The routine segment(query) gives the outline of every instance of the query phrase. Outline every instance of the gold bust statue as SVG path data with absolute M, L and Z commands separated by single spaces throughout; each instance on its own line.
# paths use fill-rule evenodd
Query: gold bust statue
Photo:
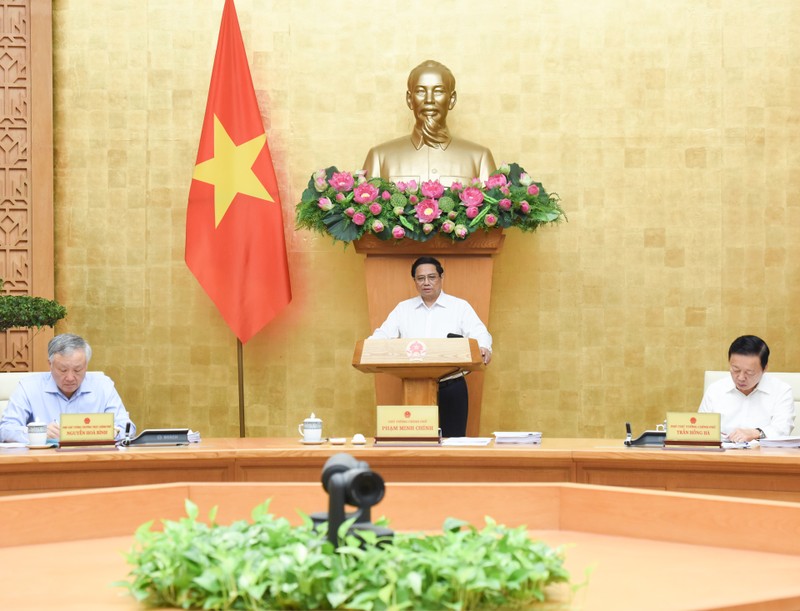
M 489 149 L 478 144 L 451 136 L 446 124 L 447 114 L 455 105 L 457 99 L 454 75 L 445 65 L 432 60 L 427 60 L 412 70 L 408 78 L 406 102 L 415 115 L 415 124 L 412 134 L 376 146 L 370 149 L 363 166 L 369 177 L 379 176 L 394 182 L 416 180 L 418 184 L 424 181 L 438 179 L 445 187 L 456 181 L 464 183 L 477 176 L 485 181 L 496 168 L 494 160 Z

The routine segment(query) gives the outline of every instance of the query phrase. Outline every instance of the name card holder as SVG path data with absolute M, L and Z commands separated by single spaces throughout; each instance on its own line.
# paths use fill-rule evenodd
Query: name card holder
M 664 443 L 664 449 L 685 449 L 719 451 L 723 451 L 721 439 L 720 414 L 716 413 L 676 412 L 667 412 L 666 437 Z
M 441 445 L 442 441 L 442 437 L 385 437 L 375 437 L 373 446 L 382 446 L 401 447 L 405 446 L 409 447 L 418 446 L 432 446 Z
M 378 405 L 377 410 L 377 430 L 374 442 L 374 446 L 404 446 L 441 445 L 441 432 L 438 421 L 438 405 Z
M 114 445 L 117 443 L 113 438 L 109 440 L 73 440 L 59 441 L 59 447 L 70 447 L 91 446 Z
M 117 450 L 118 448 L 114 439 L 109 440 L 89 440 L 81 441 L 77 440 L 71 441 L 60 441 L 55 451 L 67 451 L 71 449 L 77 450 L 79 449 L 102 450 Z
M 68 451 L 75 449 L 116 450 L 114 418 L 114 413 L 63 413 L 60 417 L 60 435 L 58 451 Z

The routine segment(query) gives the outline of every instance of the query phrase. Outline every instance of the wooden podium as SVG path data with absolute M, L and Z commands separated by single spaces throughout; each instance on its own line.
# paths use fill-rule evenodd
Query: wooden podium
M 477 371 L 484 367 L 479 347 L 475 339 L 458 338 L 444 339 L 420 338 L 386 339 L 368 339 L 357 342 L 353 358 L 353 366 L 360 371 L 367 373 L 392 375 L 403 380 L 403 405 L 437 405 L 438 379 L 460 371 Z

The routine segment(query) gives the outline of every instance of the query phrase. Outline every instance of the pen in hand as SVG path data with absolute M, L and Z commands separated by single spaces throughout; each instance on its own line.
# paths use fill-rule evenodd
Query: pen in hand
M 47 429 L 47 439 L 53 439 L 58 440 L 60 433 L 60 425 L 58 421 L 54 419 L 51 423 L 48 424 Z

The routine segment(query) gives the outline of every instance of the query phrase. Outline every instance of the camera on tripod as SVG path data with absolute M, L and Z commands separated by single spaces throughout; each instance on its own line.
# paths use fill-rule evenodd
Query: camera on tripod
M 329 458 L 322 469 L 322 486 L 329 496 L 329 512 L 314 512 L 310 517 L 317 527 L 327 522 L 328 526 L 327 538 L 335 547 L 339 547 L 339 530 L 345 521 L 355 519 L 346 534 L 356 536 L 364 545 L 364 538 L 358 535 L 360 531 L 371 531 L 377 535 L 381 544 L 388 544 L 394 532 L 387 528 L 372 524 L 371 517 L 371 508 L 383 499 L 385 492 L 385 485 L 382 477 L 370 469 L 368 464 L 342 452 Z M 354 507 L 355 511 L 347 512 L 346 505 Z

